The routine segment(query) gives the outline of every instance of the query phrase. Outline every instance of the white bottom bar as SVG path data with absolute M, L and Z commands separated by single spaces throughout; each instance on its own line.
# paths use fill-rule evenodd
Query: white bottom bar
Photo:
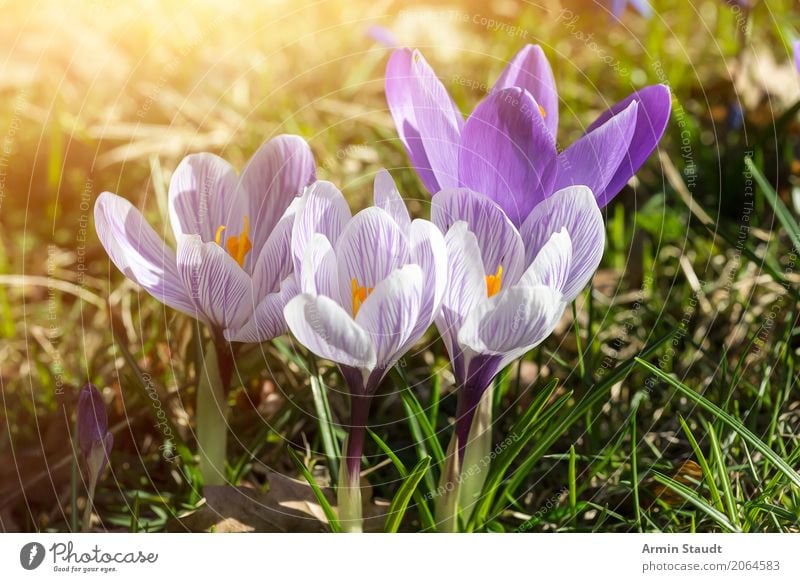
M 617 534 L 531 534 L 417 535 L 249 534 L 0 534 L 0 571 L 3 580 L 102 579 L 123 581 L 168 580 L 167 576 L 181 576 L 188 582 L 199 575 L 203 581 L 216 579 L 305 580 L 348 581 L 427 580 L 488 581 L 511 580 L 592 580 L 738 580 L 765 581 L 800 580 L 800 536 L 793 534 L 697 534 L 693 535 Z

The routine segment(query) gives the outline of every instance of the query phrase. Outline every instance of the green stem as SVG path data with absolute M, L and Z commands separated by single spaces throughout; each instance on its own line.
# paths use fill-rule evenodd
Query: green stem
M 233 356 L 227 344 L 212 341 L 207 346 L 203 363 L 199 371 L 199 380 L 197 392 L 197 413 L 196 424 L 200 472 L 204 485 L 222 485 L 226 483 L 227 415 L 227 395 L 233 368 Z

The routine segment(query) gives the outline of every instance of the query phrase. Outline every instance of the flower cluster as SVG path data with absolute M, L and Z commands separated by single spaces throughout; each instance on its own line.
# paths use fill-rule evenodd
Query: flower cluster
M 174 173 L 169 190 L 170 220 L 178 251 L 172 250 L 127 200 L 110 193 L 101 194 L 95 208 L 96 229 L 111 259 L 123 273 L 163 303 L 206 324 L 216 346 L 265 341 L 288 331 L 313 354 L 337 363 L 350 395 L 351 414 L 339 490 L 340 519 L 349 521 L 351 531 L 360 529 L 360 463 L 371 399 L 387 373 L 434 323 L 447 349 L 458 386 L 459 402 L 452 451 L 463 460 L 478 403 L 499 371 L 548 338 L 568 304 L 584 289 L 600 263 L 606 234 L 601 211 L 639 169 L 658 144 L 670 114 L 669 90 L 660 84 L 637 91 L 602 114 L 580 139 L 560 153 L 556 146 L 560 102 L 550 66 L 539 46 L 527 46 L 510 61 L 491 91 L 466 120 L 419 51 L 395 49 L 386 68 L 386 95 L 400 138 L 421 181 L 432 195 L 430 220 L 412 219 L 391 175 L 382 169 L 374 179 L 374 205 L 353 215 L 342 193 L 330 182 L 316 181 L 314 159 L 308 146 L 299 136 L 278 136 L 261 147 L 239 176 L 225 161 L 206 153 L 187 157 Z M 227 383 L 226 374 L 218 374 L 216 382 Z

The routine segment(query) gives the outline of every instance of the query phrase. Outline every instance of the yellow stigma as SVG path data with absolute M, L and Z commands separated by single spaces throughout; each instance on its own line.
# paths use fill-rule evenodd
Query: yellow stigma
M 363 286 L 359 286 L 357 281 L 354 277 L 351 281 L 352 305 L 352 314 L 355 318 L 361 306 L 366 299 L 372 292 L 374 288 L 368 288 Z
M 245 259 L 247 255 L 252 248 L 252 243 L 249 237 L 249 230 L 250 228 L 249 217 L 244 216 L 244 227 L 242 232 L 237 236 L 228 238 L 225 245 L 229 253 L 239 265 L 243 268 Z M 222 235 L 226 227 L 222 225 L 216 230 L 215 241 L 217 245 L 222 246 Z
M 538 105 L 539 109 L 540 112 L 543 118 L 546 117 L 546 113 L 544 108 L 540 105 Z
M 496 274 L 492 275 L 486 275 L 487 295 L 491 297 L 497 294 L 501 290 L 502 282 L 502 265 L 499 265 Z

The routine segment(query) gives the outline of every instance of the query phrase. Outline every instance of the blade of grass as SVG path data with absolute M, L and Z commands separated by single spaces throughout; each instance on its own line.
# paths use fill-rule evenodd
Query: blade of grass
M 730 532 L 741 532 L 738 528 L 729 522 L 726 516 L 715 508 L 710 505 L 693 490 L 685 485 L 659 472 L 653 471 L 652 474 L 655 481 L 664 486 L 670 489 L 688 502 L 707 515 L 714 521 L 724 529 Z
M 760 439 L 733 417 L 705 398 L 661 370 L 643 359 L 636 357 L 637 363 L 672 386 L 683 395 L 720 420 L 736 433 L 745 441 L 759 451 L 781 472 L 795 485 L 800 487 L 800 475 Z
M 316 413 L 324 452 L 330 473 L 332 478 L 332 482 L 338 482 L 339 458 L 339 448 L 333 428 L 332 414 L 327 396 L 327 391 L 321 375 L 317 374 L 309 378 Z
M 745 161 L 746 167 L 752 174 L 756 182 L 766 197 L 776 216 L 785 229 L 793 244 L 796 250 L 800 253 L 800 227 L 791 213 L 780 198 L 769 182 L 756 166 L 752 158 L 746 156 Z
M 414 496 L 418 509 L 422 526 L 429 531 L 435 531 L 436 527 L 436 523 L 428 505 L 426 498 L 416 487 L 414 491 Z M 368 428 L 367 431 L 382 451 L 387 455 L 402 478 L 406 478 L 408 474 L 405 464 L 401 461 L 386 443 L 378 435 Z
M 691 446 L 701 468 L 705 482 L 709 490 L 711 496 L 711 500 L 716 509 L 721 512 L 724 512 L 721 497 L 714 478 L 714 474 L 711 470 L 707 460 L 690 428 L 682 416 L 678 415 L 678 419 L 685 434 Z M 736 523 L 735 513 L 732 515 L 729 511 L 728 516 L 731 523 Z
M 721 483 L 725 504 L 725 510 L 731 522 L 740 528 L 740 522 L 733 492 L 730 480 L 730 473 L 726 467 L 720 443 L 715 429 L 712 423 L 706 423 L 706 429 L 709 439 L 712 455 L 712 459 Z M 704 471 L 708 471 L 707 467 L 701 465 Z M 713 476 L 711 479 L 713 483 Z
M 318 485 L 310 472 L 295 452 L 291 447 L 286 447 L 293 462 L 309 484 L 317 499 L 327 519 L 332 532 L 336 533 L 340 533 L 341 529 L 335 512 L 330 503 Z
M 421 460 L 417 463 L 396 493 L 390 505 L 384 528 L 384 532 L 389 533 L 394 533 L 398 530 L 407 509 L 409 502 L 419 483 L 427 472 L 429 466 L 432 458 L 428 456 Z

